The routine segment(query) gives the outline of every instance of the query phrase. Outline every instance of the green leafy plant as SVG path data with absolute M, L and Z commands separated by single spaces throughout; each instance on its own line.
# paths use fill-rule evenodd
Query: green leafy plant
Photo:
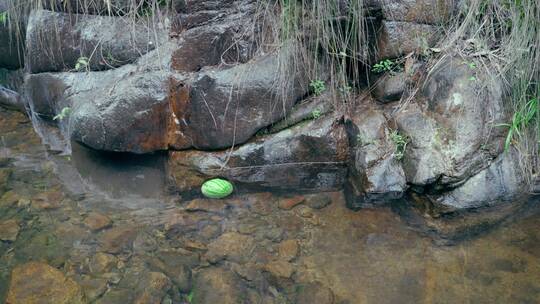
M 390 133 L 390 139 L 391 139 L 395 146 L 394 157 L 398 160 L 402 160 L 405 154 L 405 151 L 407 146 L 410 141 L 410 139 L 406 136 L 401 134 L 396 130 L 392 130 Z
M 75 70 L 79 71 L 86 70 L 88 69 L 89 65 L 89 58 L 87 57 L 79 57 L 77 61 L 75 66 Z
M 317 119 L 321 117 L 322 115 L 322 110 L 318 108 L 316 109 L 314 109 L 311 113 L 313 119 Z
M 400 69 L 399 65 L 394 61 L 389 59 L 385 59 L 373 65 L 372 70 L 373 72 L 378 74 L 386 72 L 398 72 Z
M 7 11 L 5 12 L 0 13 L 0 24 L 4 25 L 7 24 L 8 18 L 8 13 Z
M 526 103 L 522 109 L 518 110 L 513 114 L 512 121 L 506 124 L 500 124 L 497 126 L 508 127 L 508 133 L 505 142 L 505 151 L 507 151 L 510 147 L 513 142 L 518 140 L 523 137 L 523 132 L 531 126 L 534 121 L 538 118 L 540 113 L 539 102 L 539 98 L 532 98 Z
M 188 303 L 193 303 L 194 291 L 192 291 L 194 290 L 190 291 L 188 295 L 186 297 L 186 301 L 187 299 Z
M 315 94 L 317 96 L 321 95 L 326 89 L 326 87 L 324 81 L 320 80 L 314 80 L 310 82 L 310 85 L 309 85 L 314 95 Z
M 463 62 L 463 64 L 467 65 L 469 68 L 473 70 L 477 68 L 477 67 L 476 63 L 472 62 Z
M 64 107 L 59 114 L 53 117 L 53 120 L 57 120 L 61 121 L 69 116 L 71 112 L 71 108 L 69 107 Z

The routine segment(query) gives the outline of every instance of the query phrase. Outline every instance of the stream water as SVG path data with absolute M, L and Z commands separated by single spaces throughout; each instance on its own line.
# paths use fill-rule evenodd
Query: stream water
M 68 297 L 71 289 L 78 289 L 84 294 L 83 303 L 253 303 L 345 304 L 372 303 L 540 303 L 540 214 L 533 205 L 524 215 L 502 223 L 473 237 L 443 246 L 431 236 L 412 227 L 409 222 L 390 208 L 368 209 L 354 212 L 346 208 L 342 193 L 327 193 L 288 197 L 265 193 L 236 196 L 222 201 L 193 200 L 187 201 L 178 196 L 166 195 L 165 156 L 140 157 L 121 155 L 102 155 L 75 144 L 71 156 L 55 154 L 45 148 L 24 114 L 0 110 L 0 249 L 0 303 L 9 297 L 15 303 L 54 303 L 46 299 Z M 12 278 L 26 275 L 18 267 L 31 261 L 42 262 L 60 271 L 65 280 L 77 283 L 60 286 L 47 286 L 52 282 L 47 276 L 29 277 L 23 283 Z M 41 299 L 27 300 L 33 292 L 45 296 Z

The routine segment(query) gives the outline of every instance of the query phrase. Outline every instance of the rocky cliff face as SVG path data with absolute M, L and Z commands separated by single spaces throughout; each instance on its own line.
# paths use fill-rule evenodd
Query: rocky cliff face
M 451 17 L 458 1 L 418 0 L 373 0 L 366 3 L 366 17 L 376 25 L 369 34 L 372 38 L 372 61 L 391 60 L 396 68 L 384 69 L 377 74 L 367 71 L 373 82 L 357 92 L 356 102 L 345 112 L 331 111 L 336 97 L 324 94 L 315 101 L 306 70 L 296 68 L 283 77 L 283 63 L 294 60 L 294 54 L 286 47 L 262 46 L 258 38 L 264 26 L 259 17 L 260 1 L 249 0 L 191 1 L 172 1 L 169 7 L 132 19 L 125 16 L 137 9 L 127 1 L 114 1 L 112 8 L 99 4 L 83 8 L 75 1 L 32 10 L 25 23 L 25 43 L 15 43 L 9 51 L 0 51 L 0 68 L 17 69 L 23 62 L 13 50 L 24 50 L 24 84 L 17 91 L 1 89 L 0 103 L 29 110 L 29 115 L 59 126 L 66 137 L 97 150 L 140 153 L 170 151 L 169 170 L 173 187 L 181 192 L 196 190 L 205 179 L 218 176 L 226 177 L 246 189 L 321 191 L 345 189 L 350 207 L 354 209 L 389 203 L 413 191 L 443 214 L 510 202 L 526 190 L 521 175 L 516 151 L 503 152 L 504 130 L 496 126 L 509 120 L 505 108 L 506 92 L 501 80 L 476 69 L 472 59 L 433 48 L 443 23 Z M 443 57 L 436 67 L 427 67 L 427 56 Z M 10 28 L 0 26 L 0 41 L 6 41 Z M 341 10 L 347 11 L 348 1 L 340 1 Z M 67 108 L 70 116 L 58 118 Z

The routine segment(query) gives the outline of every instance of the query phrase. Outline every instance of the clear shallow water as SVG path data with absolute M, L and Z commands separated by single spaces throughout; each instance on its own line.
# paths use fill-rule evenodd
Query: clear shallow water
M 122 156 L 106 157 L 75 145 L 72 156 L 57 155 L 46 150 L 23 114 L 0 111 L 0 238 L 6 239 L 0 242 L 0 302 L 4 302 L 10 289 L 23 293 L 35 293 L 52 288 L 44 278 L 34 278 L 23 288 L 14 285 L 12 277 L 19 275 L 16 267 L 32 261 L 39 261 L 58 269 L 64 277 L 78 285 L 87 303 L 273 303 L 540 303 L 540 213 L 533 208 L 521 216 L 451 246 L 443 246 L 388 208 L 355 212 L 346 209 L 341 193 L 320 194 L 304 197 L 304 202 L 290 209 L 284 208 L 288 199 L 265 193 L 238 196 L 222 201 L 186 201 L 179 197 L 165 195 L 166 181 L 163 155 L 146 158 Z

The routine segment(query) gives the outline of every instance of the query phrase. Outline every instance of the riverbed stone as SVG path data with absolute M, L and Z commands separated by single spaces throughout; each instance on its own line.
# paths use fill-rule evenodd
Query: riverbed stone
M 14 191 L 12 190 L 8 190 L 10 191 L 5 192 L 0 199 L 0 207 L 3 208 L 8 208 L 16 204 L 20 200 L 20 196 Z
M 90 265 L 89 265 L 92 272 L 99 274 L 99 273 L 103 273 L 110 272 L 114 267 L 115 269 L 118 263 L 118 259 L 115 255 L 99 252 L 92 257 Z
M 224 259 L 239 263 L 245 262 L 251 258 L 252 252 L 255 248 L 255 243 L 253 237 L 234 232 L 227 232 L 208 245 L 208 250 L 205 256 L 212 263 L 216 263 Z
M 232 272 L 221 268 L 220 268 L 207 268 L 198 273 L 195 279 L 193 291 L 193 304 L 212 304 L 216 303 L 227 304 L 232 304 L 245 303 L 246 293 L 246 288 L 239 278 Z
M 321 194 L 313 194 L 305 196 L 306 200 L 305 204 L 311 208 L 314 209 L 322 209 L 326 207 L 332 203 L 332 198 L 330 195 L 323 193 L 319 193 Z
M 172 285 L 171 281 L 165 274 L 158 272 L 150 272 L 142 278 L 139 284 L 139 289 L 143 290 L 137 297 L 134 302 L 136 304 L 148 304 L 161 303 L 167 292 L 171 289 Z
M 289 210 L 302 203 L 305 201 L 305 197 L 301 195 L 285 198 L 280 199 L 278 203 L 278 207 L 281 209 L 285 210 Z
M 132 226 L 118 226 L 105 231 L 100 235 L 99 239 L 100 247 L 104 252 L 112 254 L 117 254 L 122 252 L 125 250 L 130 249 L 134 240 L 137 235 L 137 228 Z
M 93 231 L 98 231 L 109 227 L 112 225 L 112 221 L 108 216 L 98 212 L 91 212 L 83 221 L 85 225 Z
M 197 211 L 217 213 L 223 213 L 228 206 L 227 205 L 224 201 L 220 200 L 202 199 L 194 199 L 188 203 L 186 207 L 185 207 L 187 211 L 195 212 Z
M 300 284 L 296 289 L 295 299 L 297 304 L 309 304 L 313 303 L 324 304 L 331 304 L 335 303 L 335 298 L 333 292 L 329 288 L 324 286 L 318 282 L 308 283 Z
M 0 221 L 0 241 L 10 241 L 12 242 L 16 240 L 19 233 L 20 228 L 19 223 L 17 220 L 13 219 L 9 220 L 3 221 Z
M 11 280 L 6 302 L 12 304 L 36 304 L 40 303 L 61 304 L 80 304 L 85 303 L 83 299 L 83 294 L 79 285 L 71 279 L 64 276 L 62 272 L 44 263 L 38 262 L 30 262 L 25 264 L 18 266 L 12 271 Z
M 296 258 L 298 254 L 299 250 L 298 241 L 293 239 L 289 239 L 281 242 L 278 247 L 278 250 L 280 258 L 287 260 L 285 261 L 290 261 Z
M 268 272 L 272 275 L 277 279 L 290 279 L 293 274 L 295 270 L 291 263 L 282 260 L 278 260 L 276 261 L 272 261 L 268 263 L 264 266 L 264 270 Z
M 40 193 L 33 197 L 31 203 L 33 208 L 45 210 L 57 209 L 61 207 L 64 198 L 64 194 L 58 190 L 48 190 L 50 191 Z

